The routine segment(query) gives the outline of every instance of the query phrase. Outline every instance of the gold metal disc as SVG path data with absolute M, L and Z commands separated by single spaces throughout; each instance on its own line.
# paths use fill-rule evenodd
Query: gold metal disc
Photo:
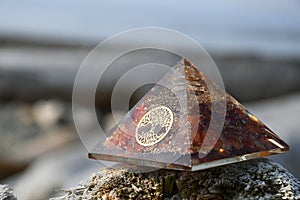
M 173 114 L 171 110 L 167 107 L 163 106 L 159 106 L 149 111 L 142 117 L 137 126 L 135 134 L 136 141 L 141 145 L 144 146 L 151 146 L 158 143 L 159 142 L 167 135 L 172 126 L 173 122 Z

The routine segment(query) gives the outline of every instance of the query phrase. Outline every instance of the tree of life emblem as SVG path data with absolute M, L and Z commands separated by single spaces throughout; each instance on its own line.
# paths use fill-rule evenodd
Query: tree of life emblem
M 161 141 L 168 133 L 172 126 L 173 122 L 173 114 L 171 110 L 167 107 L 163 106 L 159 106 L 149 111 L 142 117 L 137 126 L 135 134 L 136 141 L 141 145 L 144 146 L 151 146 Z

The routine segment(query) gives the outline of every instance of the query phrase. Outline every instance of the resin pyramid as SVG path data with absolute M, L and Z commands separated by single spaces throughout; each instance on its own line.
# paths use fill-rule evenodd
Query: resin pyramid
M 166 168 L 193 171 L 275 154 L 284 152 L 289 150 L 288 145 L 232 97 L 221 88 L 209 79 L 186 59 L 183 59 L 174 67 L 143 97 L 105 137 L 99 139 L 99 143 L 89 155 L 89 158 L 162 168 Z

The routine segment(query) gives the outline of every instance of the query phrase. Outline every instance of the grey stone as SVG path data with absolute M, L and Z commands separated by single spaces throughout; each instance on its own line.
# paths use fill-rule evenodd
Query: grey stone
M 17 199 L 14 195 L 11 188 L 8 187 L 8 185 L 0 185 L 0 200 L 17 200 Z
M 256 159 L 237 163 L 195 172 L 186 172 L 160 169 L 156 171 L 141 173 L 134 171 L 129 166 L 121 165 L 117 168 L 112 169 L 102 169 L 92 176 L 92 178 L 86 182 L 81 184 L 76 188 L 65 190 L 66 195 L 52 200 L 67 199 L 156 199 L 300 199 L 300 182 L 282 166 L 275 162 L 268 159 Z

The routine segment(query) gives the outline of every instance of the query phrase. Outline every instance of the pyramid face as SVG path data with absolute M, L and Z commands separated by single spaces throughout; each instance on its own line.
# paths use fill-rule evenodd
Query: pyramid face
M 198 170 L 265 156 L 288 151 L 289 146 L 253 115 L 246 110 L 243 106 L 221 88 L 211 81 L 184 58 L 168 72 L 123 118 L 117 125 L 108 132 L 107 137 L 100 138 L 98 143 L 89 157 L 95 159 L 122 162 L 132 164 L 183 170 Z

